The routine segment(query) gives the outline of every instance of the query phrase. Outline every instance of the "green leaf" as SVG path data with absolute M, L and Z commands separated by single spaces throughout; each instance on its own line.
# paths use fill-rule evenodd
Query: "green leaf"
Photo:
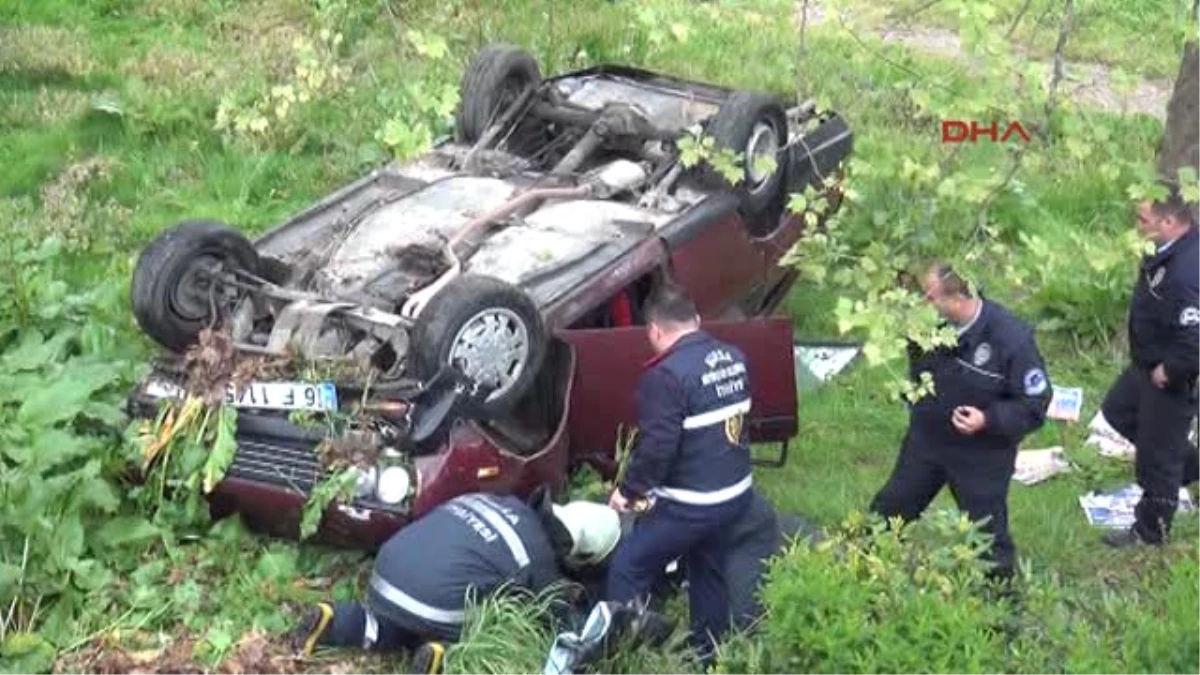
M 74 336 L 74 331 L 68 330 L 59 331 L 49 340 L 45 340 L 44 336 L 35 328 L 24 333 L 20 342 L 15 348 L 5 354 L 2 362 L 5 370 L 12 372 L 41 369 L 60 360 L 67 344 Z
M 265 553 L 261 556 L 255 568 L 255 575 L 263 579 L 280 582 L 289 581 L 295 577 L 297 572 L 297 549 L 280 548 Z
M 3 658 L 3 664 L 6 671 L 16 673 L 36 673 L 51 672 L 56 652 L 55 648 L 47 640 L 37 633 L 25 632 L 13 632 L 7 636 L 0 646 L 0 654 Z
M 60 429 L 48 429 L 35 435 L 26 461 L 44 471 L 75 458 L 86 455 L 94 446 L 84 438 L 66 432 Z
M 75 562 L 84 552 L 84 531 L 83 524 L 77 516 L 71 515 L 59 521 L 56 527 L 53 540 L 49 543 L 51 547 L 51 559 L 61 571 L 70 569 Z
M 100 546 L 110 548 L 116 548 L 124 546 L 130 543 L 149 539 L 160 535 L 160 530 L 141 516 L 121 516 L 108 521 L 98 529 L 93 540 Z
M 237 450 L 237 445 L 235 437 L 237 414 L 236 410 L 230 407 L 223 406 L 218 410 L 216 438 L 209 452 L 203 468 L 203 490 L 206 495 L 222 480 L 228 468 L 232 463 Z
M 70 361 L 60 377 L 46 386 L 31 393 L 19 409 L 17 415 L 18 421 L 31 427 L 47 427 L 59 422 L 73 418 L 82 411 L 89 398 L 98 390 L 116 381 L 120 374 L 117 368 L 109 364 L 90 364 L 85 366 L 71 367 Z
M 22 574 L 21 568 L 14 564 L 0 562 L 0 597 L 6 598 L 11 597 L 12 589 L 21 579 Z

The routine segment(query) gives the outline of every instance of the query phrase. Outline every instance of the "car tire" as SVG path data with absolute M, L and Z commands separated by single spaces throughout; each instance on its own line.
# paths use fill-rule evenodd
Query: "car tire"
M 131 284 L 131 303 L 135 318 L 142 331 L 169 350 L 181 352 L 196 343 L 200 332 L 220 319 L 222 307 L 217 303 L 218 316 L 212 316 L 213 303 L 207 301 L 208 291 L 202 280 L 194 274 L 203 268 L 218 265 L 225 269 L 237 269 L 257 274 L 260 266 L 260 259 L 252 243 L 241 233 L 221 223 L 210 221 L 183 221 L 161 233 L 144 248 L 137 261 Z
M 540 86 L 542 79 L 538 63 L 528 52 L 509 44 L 488 44 L 481 49 L 464 72 L 460 85 L 460 104 L 456 120 L 456 135 L 461 142 L 474 144 L 505 110 L 528 86 Z M 519 142 L 515 150 L 519 154 L 521 149 L 536 150 L 536 148 L 523 148 L 527 143 Z M 514 139 L 523 139 L 527 133 L 513 135 L 509 145 L 514 145 Z
M 744 167 L 742 180 L 734 187 L 717 171 L 707 163 L 701 166 L 699 180 L 703 186 L 710 189 L 727 190 L 733 187 L 745 216 L 758 217 L 768 213 L 779 206 L 787 162 L 781 150 L 786 146 L 788 129 L 785 110 L 781 101 L 772 95 L 751 91 L 740 90 L 732 93 L 708 124 L 707 134 L 712 137 L 717 148 L 727 149 L 737 153 Z M 770 173 L 760 174 L 754 170 L 753 157 L 773 153 L 777 164 Z
M 468 274 L 455 279 L 432 298 L 418 316 L 412 331 L 409 349 L 413 374 L 423 381 L 433 378 L 446 364 L 456 364 L 469 377 L 497 387 L 481 405 L 486 414 L 497 414 L 509 410 L 527 391 L 532 384 L 544 359 L 547 345 L 541 313 L 531 298 L 519 288 L 493 277 Z M 479 338 L 490 338 L 492 345 L 480 344 Z

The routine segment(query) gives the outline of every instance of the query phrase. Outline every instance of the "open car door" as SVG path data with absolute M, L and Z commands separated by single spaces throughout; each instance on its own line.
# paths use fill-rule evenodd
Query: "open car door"
M 576 367 L 571 392 L 569 430 L 572 463 L 586 461 L 594 465 L 610 478 L 614 472 L 619 429 L 627 433 L 638 425 L 633 391 L 645 365 L 654 355 L 643 326 L 606 329 L 562 330 L 556 334 L 575 347 Z M 746 354 L 752 401 L 752 407 L 746 422 L 749 437 L 753 444 L 781 443 L 780 456 L 772 462 L 756 462 L 781 466 L 786 460 L 787 443 L 797 434 L 797 389 L 795 375 L 792 320 L 786 316 L 759 319 L 721 322 L 704 322 L 701 328 L 716 338 L 737 346 Z

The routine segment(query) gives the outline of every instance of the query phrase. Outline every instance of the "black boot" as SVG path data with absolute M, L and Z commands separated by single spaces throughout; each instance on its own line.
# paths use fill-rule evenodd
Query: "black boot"
M 305 614 L 290 636 L 290 643 L 293 650 L 297 655 L 303 658 L 312 656 L 317 646 L 323 644 L 334 618 L 334 607 L 328 602 L 319 602 L 315 608 Z
M 411 672 L 417 674 L 433 675 L 443 673 L 444 669 L 445 646 L 440 642 L 424 642 L 413 652 Z

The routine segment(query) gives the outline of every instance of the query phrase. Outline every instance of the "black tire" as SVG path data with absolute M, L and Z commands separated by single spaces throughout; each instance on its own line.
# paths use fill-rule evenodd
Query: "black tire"
M 734 151 L 743 163 L 744 170 L 742 180 L 734 187 L 718 172 L 706 164 L 701 165 L 699 180 L 704 187 L 711 189 L 728 189 L 732 187 L 740 200 L 743 213 L 754 218 L 774 210 L 780 202 L 786 167 L 786 159 L 783 153 L 777 151 L 775 170 L 765 177 L 752 175 L 750 150 L 748 146 L 760 124 L 767 124 L 774 131 L 777 148 L 783 148 L 787 142 L 787 121 L 783 104 L 778 98 L 764 93 L 742 90 L 733 92 L 707 126 L 707 134 L 713 137 L 716 147 Z
M 214 322 L 211 303 L 206 303 L 200 298 L 207 293 L 193 285 L 196 280 L 193 274 L 200 267 L 218 263 L 225 269 L 238 269 L 257 274 L 260 266 L 259 257 L 251 242 L 239 232 L 220 223 L 211 221 L 184 221 L 161 233 L 144 248 L 137 261 L 131 285 L 131 303 L 136 321 L 145 333 L 168 349 L 179 353 L 196 343 L 199 333 Z M 218 315 L 224 309 L 217 303 Z
M 538 64 L 529 53 L 515 46 L 506 44 L 490 44 L 482 47 L 464 73 L 460 85 L 460 104 L 456 120 L 456 131 L 459 141 L 474 144 L 528 86 L 538 86 L 542 80 Z
M 508 322 L 506 333 L 519 335 L 524 330 L 523 362 L 510 363 L 508 369 L 511 374 L 514 365 L 520 365 L 516 377 L 502 390 L 494 391 L 481 406 L 486 414 L 497 414 L 508 410 L 531 386 L 544 359 L 547 347 L 543 321 L 539 310 L 530 297 L 520 289 L 493 277 L 468 274 L 457 278 L 435 295 L 421 312 L 412 331 L 409 349 L 413 374 L 423 380 L 431 379 L 446 364 L 450 364 L 461 331 L 480 317 L 490 313 Z M 466 374 L 471 375 L 475 365 L 469 362 L 461 364 Z

